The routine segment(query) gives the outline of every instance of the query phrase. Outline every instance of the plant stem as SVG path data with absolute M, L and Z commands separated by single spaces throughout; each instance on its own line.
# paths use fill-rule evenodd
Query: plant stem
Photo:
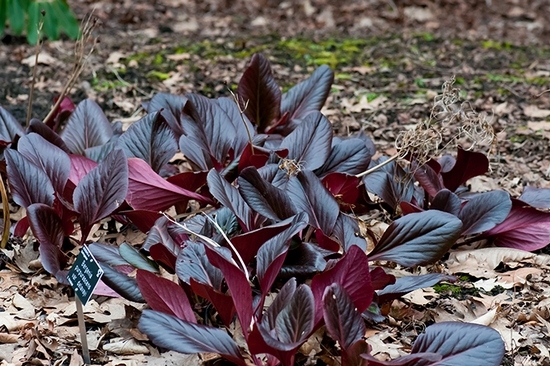
M 363 172 L 356 175 L 356 177 L 360 178 L 369 174 L 370 174 L 386 165 L 395 160 L 401 155 L 397 154 L 390 157 L 390 158 L 375 166 Z
M 42 17 L 38 25 L 37 32 L 37 43 L 35 49 L 35 62 L 33 66 L 33 72 L 29 94 L 27 110 L 26 122 L 24 127 L 28 126 L 30 122 L 32 111 L 32 105 L 35 85 L 37 72 L 39 55 L 42 47 L 41 32 L 44 22 Z M 42 11 L 42 16 L 46 15 Z
M 8 199 L 7 194 L 4 183 L 3 178 L 0 177 L 0 195 L 2 200 L 3 216 L 3 227 L 2 238 L 0 244 L 0 248 L 4 249 L 5 248 L 9 238 L 10 228 L 10 215 Z

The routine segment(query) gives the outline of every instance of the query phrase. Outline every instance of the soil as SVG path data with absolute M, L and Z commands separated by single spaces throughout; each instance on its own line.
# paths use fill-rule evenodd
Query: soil
M 316 66 L 327 63 L 334 69 L 336 77 L 332 92 L 323 111 L 339 134 L 349 134 L 362 130 L 372 137 L 380 154 L 392 155 L 395 151 L 395 140 L 400 132 L 429 117 L 434 96 L 440 93 L 444 82 L 454 76 L 467 107 L 487 115 L 498 139 L 497 145 L 480 142 L 480 149 L 491 152 L 492 173 L 482 182 L 476 182 L 478 190 L 502 188 L 517 197 L 525 185 L 550 188 L 550 25 L 550 3 L 546 0 L 424 0 L 352 0 L 344 2 L 333 0 L 149 0 L 68 0 L 80 20 L 91 12 L 102 22 L 95 32 L 100 41 L 70 96 L 75 103 L 88 97 L 97 101 L 111 120 L 132 121 L 139 115 L 141 104 L 158 92 L 181 93 L 194 92 L 212 97 L 231 95 L 252 53 L 263 52 L 272 63 L 275 77 L 284 90 L 306 77 Z M 0 43 L 0 104 L 20 121 L 25 121 L 32 73 L 27 61 L 34 58 L 35 49 L 25 43 L 25 38 L 8 35 Z M 520 308 L 516 302 L 502 315 L 507 327 L 522 335 L 508 348 L 504 365 L 550 365 L 549 310 L 543 320 L 514 318 L 515 311 L 528 313 L 536 307 L 528 295 L 532 288 L 525 284 L 518 292 L 526 296 Z M 40 54 L 50 56 L 39 64 L 33 101 L 32 117 L 43 118 L 51 107 L 53 99 L 71 74 L 74 41 L 63 40 L 44 43 Z M 537 286 L 541 292 L 548 286 L 548 272 L 546 268 Z M 114 366 L 119 359 L 102 354 L 99 359 Z M 454 126 L 447 138 L 451 143 L 459 126 Z M 49 359 L 43 355 L 37 358 L 58 363 L 62 356 Z M 403 328 L 405 320 L 395 321 Z

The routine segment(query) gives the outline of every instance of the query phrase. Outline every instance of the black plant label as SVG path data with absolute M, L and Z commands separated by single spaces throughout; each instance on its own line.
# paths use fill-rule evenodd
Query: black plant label
M 103 274 L 103 271 L 96 259 L 93 256 L 88 247 L 84 244 L 75 262 L 68 273 L 68 281 L 83 305 L 86 305 Z

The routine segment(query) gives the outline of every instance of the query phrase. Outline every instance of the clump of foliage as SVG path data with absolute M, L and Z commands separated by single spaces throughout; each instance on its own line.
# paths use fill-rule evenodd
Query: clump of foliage
M 88 244 L 105 271 L 103 282 L 129 300 L 148 303 L 138 326 L 156 345 L 185 353 L 213 352 L 238 365 L 293 365 L 297 350 L 318 329 L 325 325 L 328 333 L 340 346 L 343 365 L 462 365 L 474 358 L 483 359 L 485 365 L 499 365 L 505 350 L 500 334 L 485 326 L 457 323 L 434 324 L 418 337 L 409 355 L 386 363 L 374 359 L 365 340 L 365 319 L 376 322 L 384 321 L 383 305 L 413 290 L 455 279 L 439 273 L 396 278 L 379 265 L 389 261 L 407 268 L 437 262 L 453 246 L 473 237 L 491 239 L 495 244 L 533 250 L 547 245 L 550 214 L 537 209 L 549 206 L 549 191 L 529 187 L 518 200 L 501 191 L 469 194 L 462 185 L 470 178 L 487 172 L 489 162 L 485 154 L 459 149 L 456 157 L 418 157 L 411 148 L 404 158 L 406 166 L 395 160 L 380 166 L 388 157 L 372 162 L 376 147 L 363 133 L 347 137 L 334 137 L 330 122 L 320 111 L 328 95 L 334 74 L 326 65 L 318 68 L 306 79 L 282 95 L 266 58 L 256 53 L 244 73 L 233 98 L 210 99 L 194 93 L 183 96 L 159 93 L 144 106 L 148 114 L 123 132 L 119 124 L 110 122 L 96 103 L 87 99 L 75 106 L 65 101 L 49 126 L 34 118 L 26 130 L 5 110 L 0 108 L 0 134 L 13 201 L 27 210 L 27 217 L 16 224 L 15 235 L 23 235 L 29 226 L 38 241 L 43 267 L 66 284 L 67 251 L 74 245 L 70 236 L 79 231 L 79 245 Z M 92 226 L 106 218 L 137 227 L 148 235 L 141 247 L 88 243 Z M 369 253 L 355 214 L 367 214 L 374 206 L 402 216 L 393 221 Z M 245 340 L 247 348 L 239 348 L 227 330 L 237 322 L 233 329 Z M 185 161 L 172 161 L 178 150 L 185 156 Z M 370 201 L 367 191 L 380 197 L 381 202 Z M 167 279 L 166 273 L 177 276 L 178 282 Z M 136 277 L 127 275 L 137 268 Z
M 14 35 L 20 35 L 25 31 L 27 35 L 27 39 L 30 44 L 36 44 L 39 39 L 39 32 L 40 24 L 43 22 L 42 32 L 51 40 L 57 40 L 62 32 L 66 34 L 72 39 L 76 39 L 79 34 L 79 25 L 66 0 L 2 0 L 0 3 L 0 36 L 3 35 L 6 22 Z

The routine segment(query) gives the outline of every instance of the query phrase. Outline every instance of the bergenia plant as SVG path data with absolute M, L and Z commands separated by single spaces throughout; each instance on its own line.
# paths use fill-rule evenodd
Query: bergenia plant
M 528 206 L 547 192 L 527 190 L 520 200 L 511 200 L 508 194 L 499 191 L 467 196 L 460 187 L 468 178 L 485 172 L 482 158 L 460 149 L 456 160 L 446 157 L 415 168 L 389 163 L 368 176 L 362 173 L 374 164 L 375 145 L 363 133 L 348 137 L 335 137 L 329 120 L 320 112 L 333 82 L 333 72 L 326 66 L 319 67 L 310 77 L 282 94 L 266 57 L 256 54 L 245 71 L 233 98 L 210 99 L 194 93 L 181 96 L 159 93 L 144 105 L 148 113 L 123 132 L 118 123 L 111 123 L 96 103 L 85 99 L 74 108 L 60 134 L 35 119 L 25 132 L 6 111 L 0 108 L 0 133 L 13 200 L 27 210 L 27 217 L 15 226 L 15 233 L 22 236 L 29 226 L 39 245 L 44 268 L 65 283 L 70 246 L 87 244 L 103 267 L 105 284 L 129 300 L 147 303 L 138 327 L 158 346 L 186 353 L 213 352 L 238 365 L 293 365 L 299 348 L 322 326 L 340 346 L 343 365 L 460 365 L 482 357 L 488 365 L 499 365 L 505 348 L 498 332 L 484 326 L 454 323 L 435 324 L 419 336 L 409 356 L 385 362 L 375 360 L 365 340 L 365 318 L 381 322 L 386 318 L 375 309 L 411 291 L 443 281 L 454 281 L 454 277 L 436 273 L 395 279 L 380 264 L 388 262 L 411 267 L 437 262 L 459 241 L 474 235 L 495 239 L 496 244 L 509 245 L 525 223 L 533 225 L 535 215 L 544 222 L 548 214 Z M 367 214 L 375 204 L 367 198 L 367 190 L 381 198 L 386 208 L 396 213 L 398 206 L 405 215 L 392 222 L 370 252 L 358 226 L 357 212 Z M 94 243 L 90 238 L 94 224 L 110 219 L 139 228 L 148 235 L 140 247 Z M 182 152 L 186 160 L 173 162 L 176 152 Z M 246 348 L 238 346 L 233 337 L 243 337 Z

